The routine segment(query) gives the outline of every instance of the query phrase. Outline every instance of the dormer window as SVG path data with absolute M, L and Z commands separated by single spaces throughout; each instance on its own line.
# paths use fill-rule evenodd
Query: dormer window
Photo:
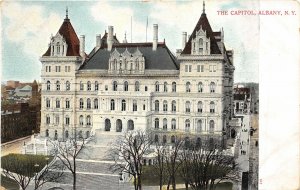
M 203 30 L 201 26 L 199 30 L 199 31 L 196 32 L 196 34 L 192 40 L 192 54 L 197 55 L 209 55 L 210 53 L 210 39 L 207 35 L 206 31 Z
M 199 53 L 202 54 L 203 54 L 203 40 L 201 37 L 199 40 Z
M 56 44 L 57 53 L 59 56 L 60 52 L 60 45 L 58 41 Z

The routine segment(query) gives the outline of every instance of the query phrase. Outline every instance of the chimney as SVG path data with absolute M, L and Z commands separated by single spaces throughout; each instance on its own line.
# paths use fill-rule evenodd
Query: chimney
M 187 38 L 187 32 L 183 32 L 182 35 L 182 51 L 184 49 L 186 44 Z
M 108 26 L 108 30 L 107 45 L 107 50 L 110 51 L 112 50 L 113 40 L 113 26 Z
M 97 51 L 101 46 L 101 35 L 99 34 L 100 35 L 96 35 L 96 46 L 95 51 Z
M 80 52 L 79 52 L 81 57 L 85 58 L 85 36 L 84 35 L 80 35 L 80 40 L 79 38 L 80 42 Z
M 153 51 L 156 51 L 158 42 L 158 25 L 157 24 L 153 24 Z

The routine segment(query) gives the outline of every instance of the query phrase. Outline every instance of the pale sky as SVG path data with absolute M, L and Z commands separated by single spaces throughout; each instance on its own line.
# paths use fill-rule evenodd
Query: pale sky
M 77 35 L 85 35 L 86 39 L 86 52 L 89 53 L 95 45 L 96 34 L 103 35 L 108 25 L 114 26 L 114 31 L 120 41 L 123 41 L 125 32 L 127 33 L 127 41 L 131 42 L 130 33 L 130 21 L 132 16 L 132 42 L 146 42 L 146 22 L 148 16 L 148 31 L 147 40 L 149 43 L 152 39 L 153 24 L 158 24 L 159 36 L 160 43 L 165 39 L 167 45 L 172 52 L 176 52 L 176 49 L 181 49 L 181 34 L 185 31 L 190 35 L 202 13 L 202 1 L 138 2 L 121 1 L 107 2 L 103 1 L 99 2 L 72 2 L 68 1 L 64 2 L 5 2 L 2 4 L 2 26 L 3 30 L 2 35 L 2 81 L 11 80 L 29 81 L 40 80 L 40 73 L 41 65 L 39 58 L 47 49 L 51 34 L 56 34 L 65 17 L 65 10 L 67 6 L 69 10 L 69 17 Z M 218 10 L 243 10 L 248 9 L 252 10 L 257 9 L 258 5 L 257 1 L 244 1 L 232 0 L 214 1 L 208 0 L 206 3 L 206 12 L 210 23 L 214 31 L 219 31 L 223 27 L 225 35 L 225 39 L 226 49 L 234 49 L 235 82 L 258 82 L 258 62 L 259 54 L 258 50 L 259 40 L 259 16 L 249 16 L 217 15 Z

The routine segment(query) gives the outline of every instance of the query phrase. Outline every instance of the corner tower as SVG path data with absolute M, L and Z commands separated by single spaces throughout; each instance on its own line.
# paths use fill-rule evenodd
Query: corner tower
M 84 36 L 79 39 L 68 17 L 68 10 L 66 10 L 66 16 L 61 26 L 55 36 L 51 36 L 49 45 L 47 50 L 40 59 L 42 64 L 41 79 L 42 84 L 41 99 L 41 136 L 50 136 L 59 139 L 63 139 L 67 130 L 70 135 L 74 133 L 75 113 L 75 103 L 76 79 L 75 74 L 86 57 L 84 50 Z

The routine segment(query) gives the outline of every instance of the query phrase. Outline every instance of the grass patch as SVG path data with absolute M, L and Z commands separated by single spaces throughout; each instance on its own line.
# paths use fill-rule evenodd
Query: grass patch
M 224 183 L 220 183 L 216 186 L 216 190 L 232 190 L 233 184 L 229 182 L 222 182 Z M 184 188 L 177 188 L 177 190 L 187 190 Z M 191 190 L 191 188 L 188 189 Z

